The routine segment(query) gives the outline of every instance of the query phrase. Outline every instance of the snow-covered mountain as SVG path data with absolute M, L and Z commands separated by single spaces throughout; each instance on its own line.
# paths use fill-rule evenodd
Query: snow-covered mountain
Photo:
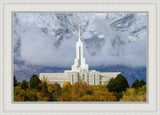
M 15 13 L 13 16 L 14 24 L 13 28 L 14 32 L 13 34 L 14 50 L 14 71 L 29 70 L 33 70 L 34 66 L 44 67 L 42 66 L 55 67 L 70 67 L 73 63 L 75 56 L 75 44 L 78 38 L 78 24 L 81 24 L 81 38 L 84 44 L 84 56 L 86 59 L 86 61 L 89 65 L 94 67 L 103 65 L 104 66 L 121 65 L 133 67 L 146 67 L 146 52 L 147 30 L 147 13 Z

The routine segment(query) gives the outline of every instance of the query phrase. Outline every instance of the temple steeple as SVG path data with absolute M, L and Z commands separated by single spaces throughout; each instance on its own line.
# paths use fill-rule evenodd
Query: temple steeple
M 78 66 L 82 65 L 81 64 L 81 51 L 82 45 L 81 45 L 79 47 L 79 61 Z M 80 34 L 80 24 L 78 25 L 79 31 L 79 38 L 78 42 L 81 44 L 83 44 L 81 43 Z
M 80 31 L 80 24 L 78 25 L 79 33 L 79 38 L 77 43 L 76 44 L 76 59 L 74 61 L 74 65 L 72 65 L 72 70 L 76 71 L 80 71 L 80 69 L 87 69 L 88 71 L 88 65 L 85 64 L 85 59 L 83 57 L 83 44 L 81 40 Z

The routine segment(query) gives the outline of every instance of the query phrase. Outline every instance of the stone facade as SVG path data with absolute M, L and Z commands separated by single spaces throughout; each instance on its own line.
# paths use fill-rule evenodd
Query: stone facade
M 94 70 L 89 70 L 87 64 L 85 64 L 85 59 L 83 57 L 83 44 L 80 39 L 80 26 L 79 29 L 79 39 L 77 43 L 76 44 L 76 59 L 74 61 L 74 65 L 72 65 L 72 68 L 73 69 L 64 71 L 64 73 L 40 73 L 39 76 L 40 80 L 45 81 L 43 80 L 47 80 L 49 84 L 54 84 L 55 82 L 59 83 L 63 88 L 63 83 L 67 81 L 68 81 L 72 84 L 79 81 L 80 79 L 88 84 L 93 85 L 108 84 L 108 82 L 110 78 L 115 78 L 118 74 L 122 74 L 119 72 L 101 72 Z

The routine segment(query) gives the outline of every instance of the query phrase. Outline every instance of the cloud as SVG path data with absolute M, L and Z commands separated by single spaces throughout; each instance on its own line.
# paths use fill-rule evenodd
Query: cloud
M 91 66 L 99 66 L 104 65 L 102 66 L 119 65 L 124 65 L 133 67 L 146 66 L 146 40 L 140 40 L 133 44 L 129 44 L 124 46 L 123 48 L 123 52 L 121 52 L 118 56 L 114 55 L 111 55 L 109 52 L 110 46 L 106 45 L 103 48 L 100 53 L 95 56 L 93 56 L 89 55 L 86 51 L 84 55 L 87 57 L 86 60 L 87 63 Z
M 78 36 L 67 35 L 67 39 L 64 38 L 61 42 L 60 46 L 57 48 L 54 44 L 57 39 L 56 37 L 48 35 L 41 31 L 41 30 L 38 26 L 31 24 L 26 23 L 28 24 L 26 25 L 24 24 L 20 26 L 17 25 L 15 28 L 19 35 L 20 35 L 21 41 L 20 52 L 21 56 L 21 60 L 26 62 L 24 63 L 28 64 L 35 65 L 59 67 L 71 67 L 71 66 L 74 62 L 74 60 L 76 56 L 76 43 L 78 39 L 76 37 Z M 99 52 L 95 55 L 94 56 L 89 53 L 86 47 L 87 44 L 84 43 L 84 58 L 86 59 L 86 63 L 90 66 L 98 66 L 105 65 L 103 66 L 116 65 L 138 66 L 146 66 L 146 39 L 141 40 L 137 40 L 131 43 L 129 43 L 126 39 L 128 33 L 125 33 L 118 31 L 113 30 L 109 22 L 108 22 L 102 18 L 97 18 L 95 21 L 95 26 L 97 30 L 97 32 L 102 34 L 103 35 L 105 40 L 104 44 Z M 66 37 L 65 34 L 64 37 Z
M 29 25 L 31 26 L 23 27 L 20 28 L 30 29 L 27 31 L 21 33 L 21 54 L 21 59 L 27 63 L 33 65 L 53 66 L 61 66 L 66 67 L 70 66 L 73 62 L 75 55 L 75 48 L 76 40 L 72 39 L 64 39 L 64 40 L 58 49 L 54 45 L 54 41 L 48 35 L 47 37 L 44 33 L 43 34 L 39 28 Z M 23 29 L 21 30 L 23 31 Z M 55 37 L 54 39 L 56 39 Z

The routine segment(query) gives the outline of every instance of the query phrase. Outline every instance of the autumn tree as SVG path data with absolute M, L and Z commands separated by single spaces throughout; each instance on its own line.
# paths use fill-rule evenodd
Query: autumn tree
M 72 87 L 72 100 L 75 101 L 79 98 L 85 95 L 86 95 L 87 90 L 87 86 L 88 86 L 86 82 L 84 82 L 81 80 L 80 79 L 77 83 L 76 81 Z
M 29 88 L 25 90 L 24 90 L 19 86 L 15 87 L 14 88 L 14 101 L 37 101 L 38 99 L 37 93 L 34 91 L 29 89 Z
M 25 93 L 24 101 L 37 101 L 38 100 L 37 93 L 34 91 L 30 89 L 27 89 Z
M 43 86 L 43 83 L 41 81 L 38 85 L 38 89 L 41 90 Z
M 88 95 L 92 95 L 94 90 L 94 86 L 88 85 L 86 94 Z
M 43 82 L 42 91 L 43 94 L 46 95 L 47 95 L 48 91 L 47 87 L 47 83 L 45 82 Z
M 72 86 L 70 82 L 64 82 L 63 87 L 61 91 L 61 93 L 58 99 L 60 101 L 71 101 L 72 97 L 71 94 L 72 90 Z
M 124 90 L 123 95 L 121 99 L 119 100 L 122 101 L 128 101 L 126 102 L 131 101 L 144 101 L 142 102 L 146 101 L 147 97 L 146 92 L 146 85 L 141 86 L 143 87 L 136 89 L 138 88 L 128 88 L 125 92 Z
M 61 90 L 62 89 L 60 85 L 57 83 L 53 83 L 55 84 L 48 84 L 48 90 L 49 100 L 52 101 L 57 101 L 59 96 L 60 96 Z
M 14 101 L 24 101 L 25 94 L 25 90 L 22 89 L 21 86 L 16 86 L 18 87 L 14 87 Z
M 88 87 L 90 87 L 89 89 L 91 90 L 92 94 L 88 95 L 87 93 L 83 96 L 78 98 L 77 100 L 80 101 L 116 101 L 116 97 L 114 96 L 112 92 L 109 92 L 105 85 L 100 85 L 94 86 L 92 87 L 93 86 L 88 85 Z M 93 91 L 92 89 L 93 88 Z

